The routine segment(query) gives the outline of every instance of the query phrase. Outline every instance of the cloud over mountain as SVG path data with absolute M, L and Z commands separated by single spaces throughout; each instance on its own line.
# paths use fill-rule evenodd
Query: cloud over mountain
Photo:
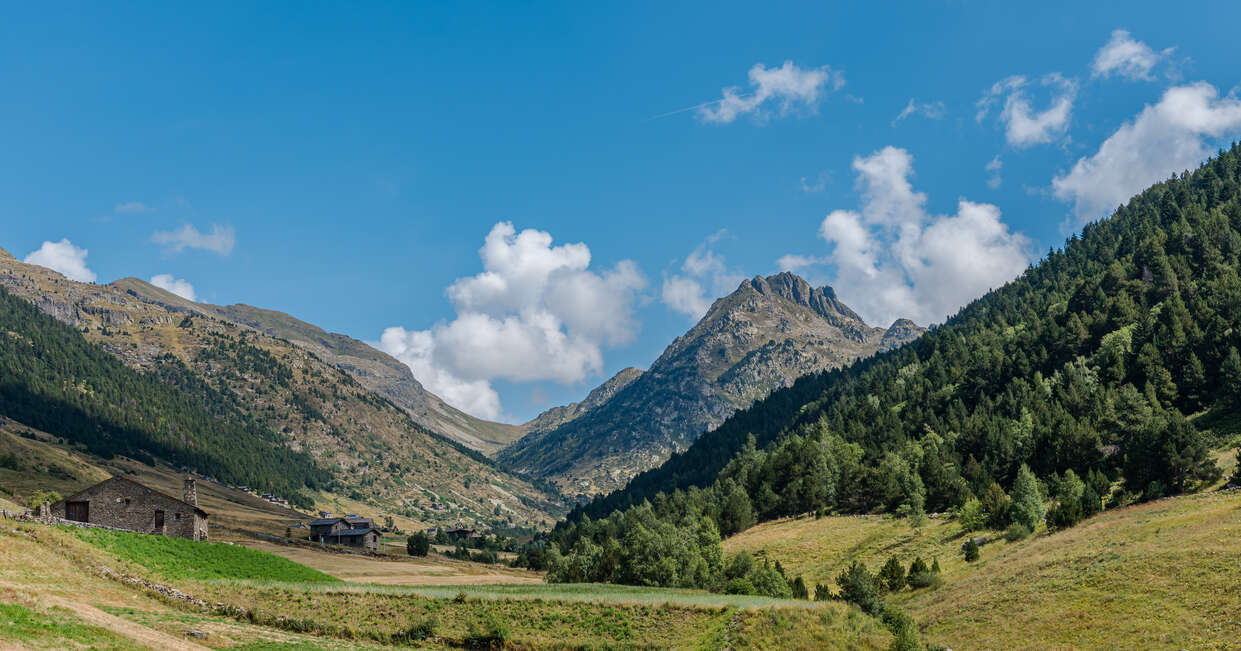
M 86 261 L 88 250 L 74 246 L 69 239 L 65 238 L 57 242 L 45 241 L 39 249 L 30 253 L 24 258 L 24 262 L 41 266 L 51 269 L 60 273 L 71 280 L 82 282 L 95 282 L 96 274 L 86 266 Z
M 781 258 L 782 266 L 805 266 L 824 262 L 835 267 L 830 282 L 840 296 L 872 324 L 886 325 L 903 316 L 921 323 L 938 323 L 969 301 L 1019 275 L 1032 259 L 1029 240 L 1023 234 L 1011 232 L 995 206 L 960 199 L 955 215 L 933 215 L 926 210 L 926 194 L 915 191 L 909 180 L 913 173 L 913 158 L 906 150 L 889 146 L 868 156 L 853 159 L 862 198 L 859 210 L 834 210 L 820 224 L 819 235 L 831 248 L 826 258 L 792 255 Z
M 529 228 L 518 233 L 510 222 L 496 223 L 479 252 L 484 272 L 455 281 L 446 291 L 456 311 L 456 318 L 424 330 L 411 331 L 398 326 L 385 329 L 378 345 L 409 366 L 420 381 L 451 404 L 477 416 L 494 419 L 502 416 L 502 406 L 490 381 L 500 379 L 518 382 L 548 380 L 570 385 L 602 371 L 602 348 L 629 342 L 640 328 L 632 312 L 637 295 L 647 284 L 637 265 L 627 260 L 601 271 L 590 270 L 591 254 L 586 243 L 554 245 L 550 233 Z

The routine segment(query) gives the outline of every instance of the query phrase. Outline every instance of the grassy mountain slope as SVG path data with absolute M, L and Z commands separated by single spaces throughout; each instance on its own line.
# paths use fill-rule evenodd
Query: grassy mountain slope
M 923 331 L 907 321 L 899 321 L 891 331 L 866 325 L 858 315 L 839 301 L 830 288 L 815 288 L 789 272 L 765 278 L 759 277 L 743 282 L 735 292 L 715 302 L 705 317 L 686 334 L 673 342 L 647 372 L 637 375 L 606 400 L 552 429 L 539 428 L 503 451 L 499 459 L 524 472 L 553 479 L 567 493 L 591 495 L 617 488 L 638 472 L 655 466 L 736 411 L 807 374 L 837 367 L 916 337 Z
M 341 334 L 332 333 L 283 313 L 241 304 L 220 306 L 190 301 L 136 278 L 125 278 L 115 281 L 111 285 L 143 300 L 177 311 L 203 314 L 258 330 L 271 336 L 287 340 L 313 353 L 322 360 L 346 371 L 364 386 L 387 398 L 407 411 L 415 421 L 426 428 L 454 439 L 475 450 L 491 454 L 525 434 L 521 427 L 482 420 L 455 409 L 424 389 L 406 365 L 365 343 Z
M 295 453 L 305 453 L 329 476 L 321 483 L 332 493 L 425 523 L 450 523 L 458 519 L 488 522 L 540 523 L 557 511 L 553 496 L 500 469 L 478 453 L 417 425 L 405 411 L 363 386 L 350 375 L 302 347 L 247 326 L 139 298 L 118 287 L 71 282 L 48 269 L 0 258 L 0 283 L 77 332 L 72 334 L 104 349 L 130 368 L 174 387 L 222 415 L 235 414 L 247 426 L 267 433 Z M 273 462 L 273 454 L 235 454 L 245 447 L 194 448 L 197 454 L 219 454 L 235 466 Z M 288 475 L 298 466 L 275 464 L 258 478 Z M 52 426 L 28 421 L 29 416 L 18 420 L 60 436 L 72 436 Z M 248 479 L 232 482 L 263 485 L 263 481 Z M 202 472 L 221 472 L 190 462 Z M 167 453 L 153 449 L 146 452 L 162 458 Z
M 1111 218 L 1092 224 L 1019 278 L 964 307 L 956 316 L 910 345 L 842 369 L 806 377 L 737 414 L 660 467 L 635 478 L 628 487 L 579 511 L 597 517 L 673 489 L 710 485 L 751 436 L 759 450 L 793 434 L 820 442 L 825 435 L 858 448 L 857 472 L 836 485 L 827 506 L 855 510 L 897 507 L 921 491 L 928 511 L 959 503 L 970 494 L 981 496 L 992 481 L 1007 485 L 1024 462 L 1042 477 L 1072 469 L 1081 477 L 1092 471 L 1126 476 L 1128 490 L 1156 495 L 1186 489 L 1204 469 L 1196 466 L 1212 436 L 1202 439 L 1180 414 L 1235 411 L 1241 386 L 1241 184 L 1241 163 L 1235 147 L 1194 172 L 1160 183 L 1134 198 Z M 772 488 L 802 476 L 802 470 L 785 466 Z M 747 487 L 754 498 L 765 479 Z M 1224 422 L 1212 417 L 1197 423 Z
M 505 594 L 484 586 L 455 598 L 456 588 L 431 597 L 416 589 L 337 582 L 273 555 L 235 546 L 194 543 L 153 536 L 76 531 L 30 524 L 0 525 L 0 640 L 43 648 L 192 648 L 191 641 L 210 647 L 340 649 L 411 647 L 430 649 L 475 648 L 586 648 L 883 649 L 892 637 L 874 620 L 840 604 L 791 603 L 666 590 L 613 589 L 597 586 L 541 586 L 531 595 Z M 207 602 L 205 607 L 162 596 L 136 583 L 106 578 L 118 572 L 175 588 Z M 186 638 L 189 629 L 197 630 L 206 637 Z
M 892 594 L 887 599 L 903 607 L 921 626 L 924 641 L 957 649 L 1082 648 L 1230 648 L 1241 635 L 1241 602 L 1235 598 L 1235 569 L 1241 561 L 1241 542 L 1234 533 L 1241 527 L 1241 491 L 1167 499 L 1106 512 L 1067 530 L 1007 544 L 993 532 L 979 532 L 995 541 L 982 546 L 980 562 L 966 563 L 960 553 L 962 540 L 957 523 L 946 518 L 933 521 L 918 534 L 903 521 L 889 518 L 832 517 L 777 521 L 764 524 L 724 541 L 726 552 L 746 550 L 781 562 L 789 573 L 804 576 L 808 582 L 830 584 L 856 558 L 875 571 L 892 555 L 908 566 L 915 556 L 941 562 L 943 583 L 940 587 Z

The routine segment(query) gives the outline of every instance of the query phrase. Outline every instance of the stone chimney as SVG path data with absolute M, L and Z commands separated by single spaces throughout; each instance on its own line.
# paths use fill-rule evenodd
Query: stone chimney
M 192 476 L 187 476 L 184 481 L 184 497 L 183 501 L 196 507 L 198 506 L 197 498 L 196 481 Z

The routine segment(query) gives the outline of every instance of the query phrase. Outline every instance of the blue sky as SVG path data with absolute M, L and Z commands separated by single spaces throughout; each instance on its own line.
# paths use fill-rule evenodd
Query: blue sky
M 1241 135 L 1236 3 L 1207 2 L 1185 11 L 1164 3 L 940 3 L 917 8 L 893 3 L 687 4 L 664 2 L 461 5 L 214 4 L 196 8 L 161 3 L 11 6 L 0 29 L 0 119 L 6 127 L 0 159 L 0 246 L 19 256 L 103 283 L 127 276 L 155 279 L 204 301 L 269 307 L 382 346 L 411 364 L 425 384 L 473 413 L 515 422 L 575 398 L 626 365 L 647 366 L 710 302 L 744 277 L 790 269 L 827 284 L 877 326 L 901 315 L 932 323 L 1011 275 L 1128 195 Z

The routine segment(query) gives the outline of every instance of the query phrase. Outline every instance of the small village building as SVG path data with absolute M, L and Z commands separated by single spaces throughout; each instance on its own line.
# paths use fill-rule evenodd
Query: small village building
M 467 541 L 471 539 L 476 535 L 474 529 L 466 527 L 459 522 L 452 528 L 447 530 L 446 533 L 452 539 L 460 541 Z
M 204 541 L 208 539 L 208 514 L 197 506 L 196 481 L 191 477 L 185 478 L 183 499 L 177 499 L 124 477 L 114 476 L 51 505 L 52 516 L 66 520 L 93 524 L 142 533 L 172 536 Z
M 372 526 L 370 519 L 353 516 L 351 517 L 329 517 L 317 519 L 309 523 L 310 533 L 309 540 L 316 542 L 363 548 L 374 551 L 378 550 L 380 533 Z

